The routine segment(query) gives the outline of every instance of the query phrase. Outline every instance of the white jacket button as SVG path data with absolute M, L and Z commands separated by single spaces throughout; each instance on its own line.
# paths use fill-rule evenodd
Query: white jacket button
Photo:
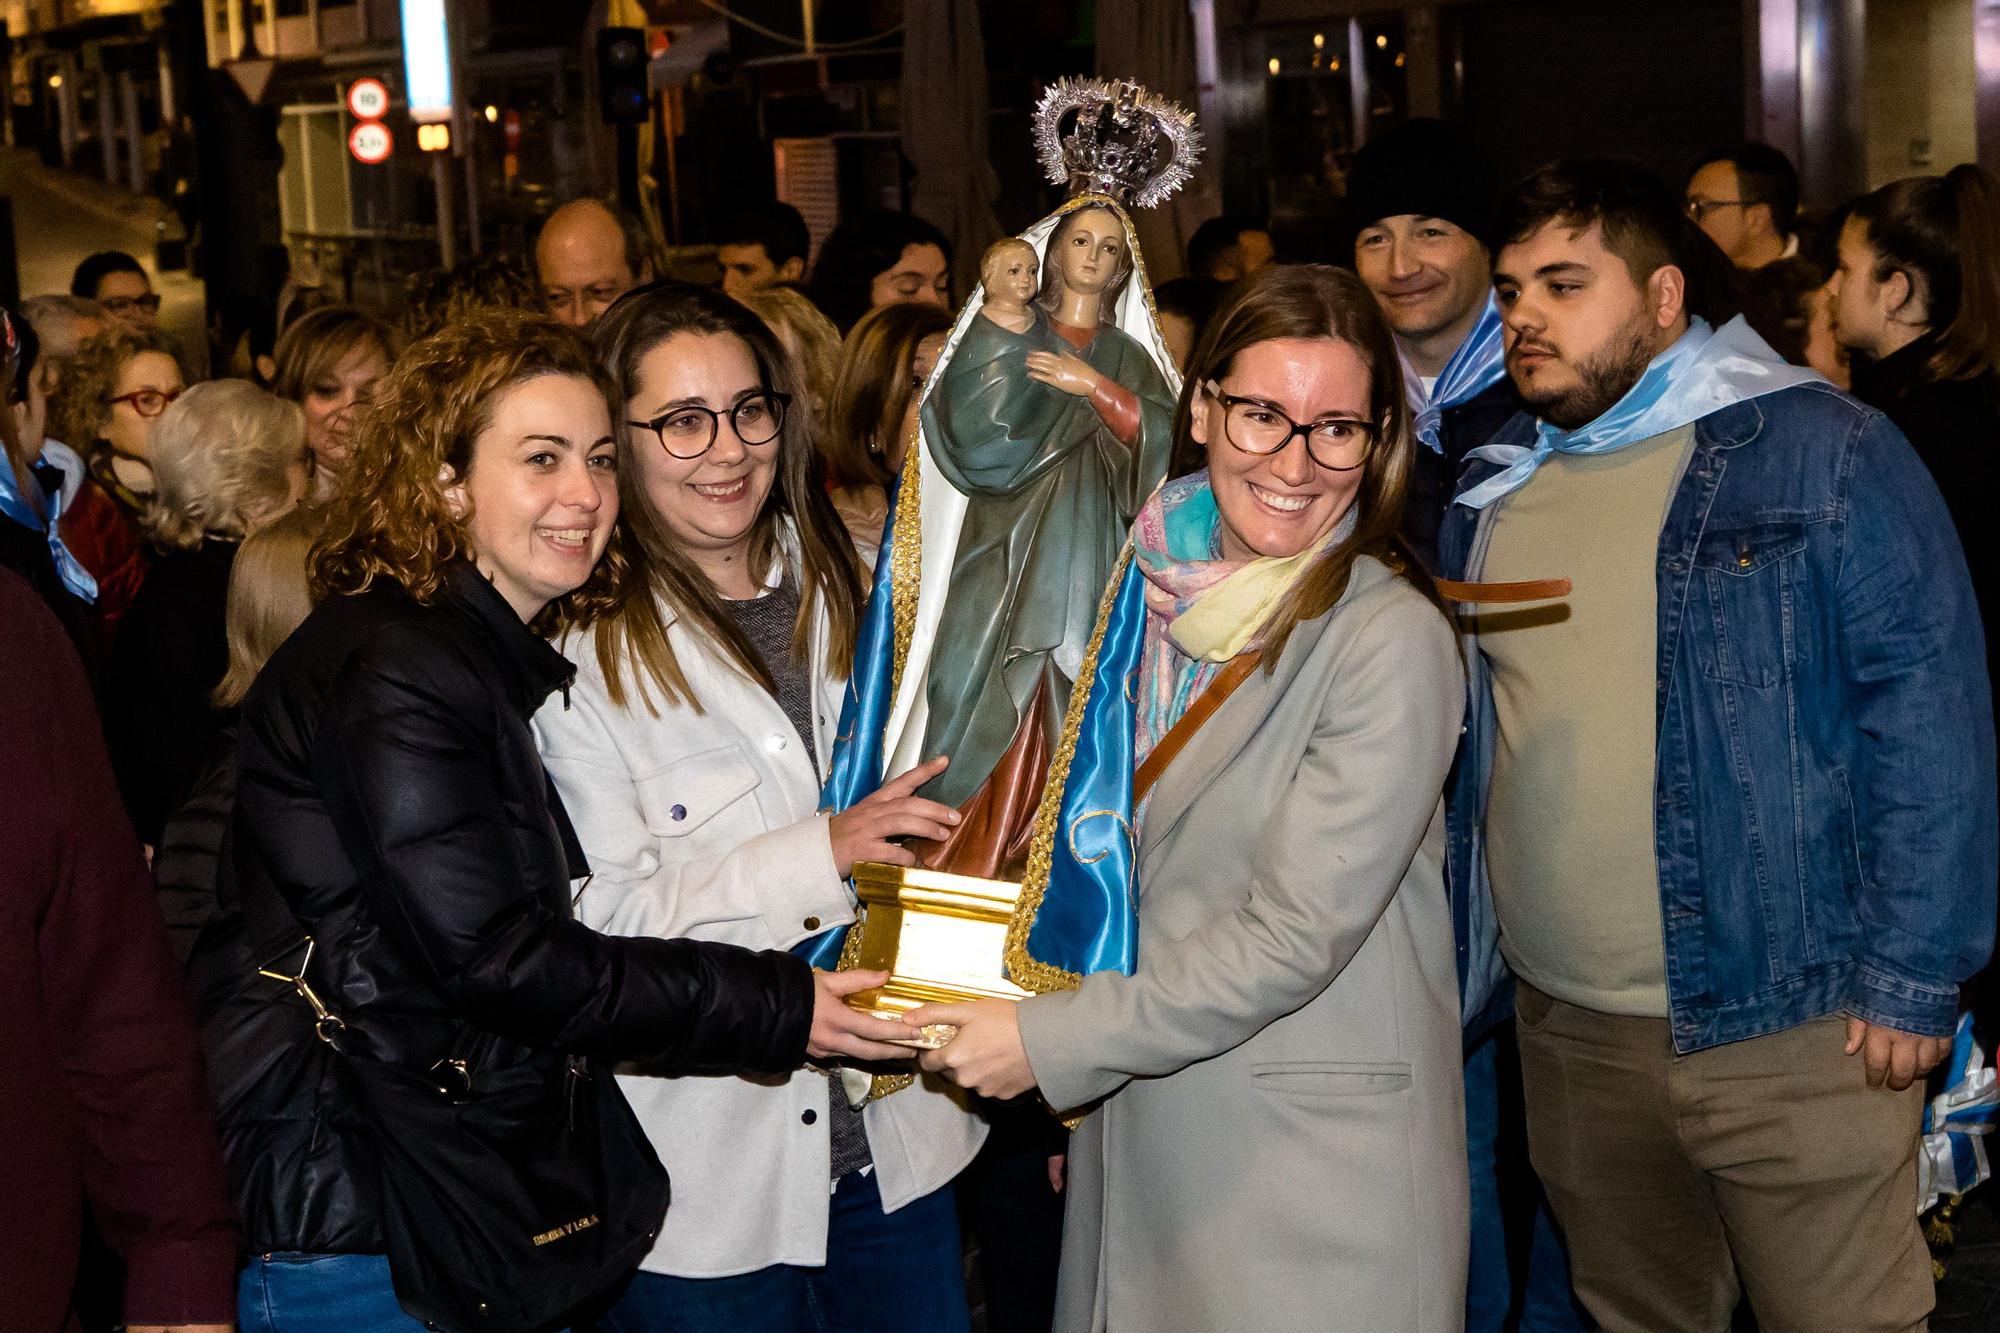
M 787 748 L 787 739 L 781 734 L 774 734 L 767 739 L 767 748 L 774 753 L 782 751 Z

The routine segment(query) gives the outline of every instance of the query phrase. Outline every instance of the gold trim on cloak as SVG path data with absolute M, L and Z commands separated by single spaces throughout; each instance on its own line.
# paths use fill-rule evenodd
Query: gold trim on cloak
M 1028 951 L 1027 940 L 1047 890 L 1060 821 L 1062 800 L 1079 738 L 1085 707 L 1095 680 L 1102 645 L 1115 602 L 1132 557 L 1133 546 L 1128 539 L 1100 601 L 1096 621 L 1066 708 L 1060 740 L 1051 758 L 1048 775 L 1037 815 L 1020 893 L 1008 929 L 1003 960 L 1009 978 L 1023 988 L 1041 993 L 1077 988 L 1083 976 L 1034 958 Z
M 1027 940 L 1047 889 L 1063 795 L 1110 615 L 1133 554 L 1129 539 L 1100 600 L 1097 619 L 1073 688 L 1037 815 L 1021 892 L 1010 923 L 1002 960 L 1012 981 L 1026 989 L 1041 993 L 1076 988 L 1082 975 L 1036 960 L 1027 950 Z M 887 558 L 891 560 L 890 590 L 894 638 L 890 699 L 898 699 L 915 633 L 922 568 L 921 492 L 924 437 L 920 418 L 898 485 L 898 509 Z M 1132 218 L 1118 202 L 1105 195 L 1085 193 L 1066 201 L 1050 216 L 1057 218 L 1091 205 L 1108 208 L 1118 217 L 1132 243 L 1133 281 L 1137 282 L 1155 332 L 1159 314 Z M 868 1097 L 872 1101 L 911 1085 L 914 1075 L 875 1075 Z M 849 969 L 859 961 L 860 930 L 849 928 L 839 966 Z M 1162 378 L 1180 379 L 1170 362 Z

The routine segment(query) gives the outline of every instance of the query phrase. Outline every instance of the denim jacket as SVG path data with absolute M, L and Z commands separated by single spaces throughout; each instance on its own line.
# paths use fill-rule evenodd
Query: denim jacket
M 1777 1031 L 1834 1011 L 1921 1035 L 1951 1034 L 1961 983 L 1987 961 L 1994 937 L 2000 829 L 1996 808 L 1994 725 L 1981 626 L 1961 548 L 1939 491 L 1907 442 L 1886 418 L 1826 385 L 1811 383 L 1736 404 L 1703 418 L 1658 538 L 1655 824 L 1672 1041 L 1680 1053 Z M 1458 935 L 1463 1015 L 1472 1030 L 1503 1014 L 1508 994 L 1482 841 L 1497 727 L 1489 674 L 1470 620 L 1463 625 L 1470 686 L 1464 739 L 1448 798 L 1448 877 Z M 1439 536 L 1442 572 L 1477 579 L 1498 508 L 1452 507 Z M 1494 441 L 1529 444 L 1535 422 L 1522 413 Z M 1459 480 L 1463 491 L 1499 469 L 1475 460 Z M 1550 550 L 1545 576 L 1569 575 L 1563 550 Z

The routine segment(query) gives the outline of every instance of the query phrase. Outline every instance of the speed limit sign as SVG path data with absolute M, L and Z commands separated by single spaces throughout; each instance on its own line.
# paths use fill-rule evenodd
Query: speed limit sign
M 390 99 L 388 90 L 380 80 L 364 77 L 357 80 L 349 86 L 346 100 L 348 109 L 353 118 L 361 121 L 382 119 L 388 111 Z
M 350 133 L 348 144 L 352 156 L 360 163 L 371 165 L 383 162 L 390 156 L 393 149 L 393 139 L 387 127 L 377 121 L 365 121 L 355 125 Z

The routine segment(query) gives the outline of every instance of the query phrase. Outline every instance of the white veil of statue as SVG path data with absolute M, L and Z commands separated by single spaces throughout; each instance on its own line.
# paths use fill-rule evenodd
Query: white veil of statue
M 885 780 L 910 769 L 927 757 L 921 753 L 927 725 L 926 674 L 969 500 L 942 473 L 921 428 L 904 465 L 917 482 L 918 538 L 917 551 L 885 552 L 884 558 L 914 559 L 918 583 L 907 651 L 884 738 Z M 1038 264 L 1046 258 L 1048 243 L 1064 217 L 1082 206 L 1103 205 L 1112 208 L 1123 224 L 1134 270 L 1119 296 L 1111 323 L 1142 346 L 1174 393 L 1180 392 L 1180 377 L 1162 337 L 1152 305 L 1150 283 L 1129 214 L 1106 197 L 1079 195 L 1019 234 L 1035 250 Z M 926 396 L 944 376 L 966 332 L 981 315 L 985 292 L 976 290 L 955 319 L 949 339 L 923 389 Z

